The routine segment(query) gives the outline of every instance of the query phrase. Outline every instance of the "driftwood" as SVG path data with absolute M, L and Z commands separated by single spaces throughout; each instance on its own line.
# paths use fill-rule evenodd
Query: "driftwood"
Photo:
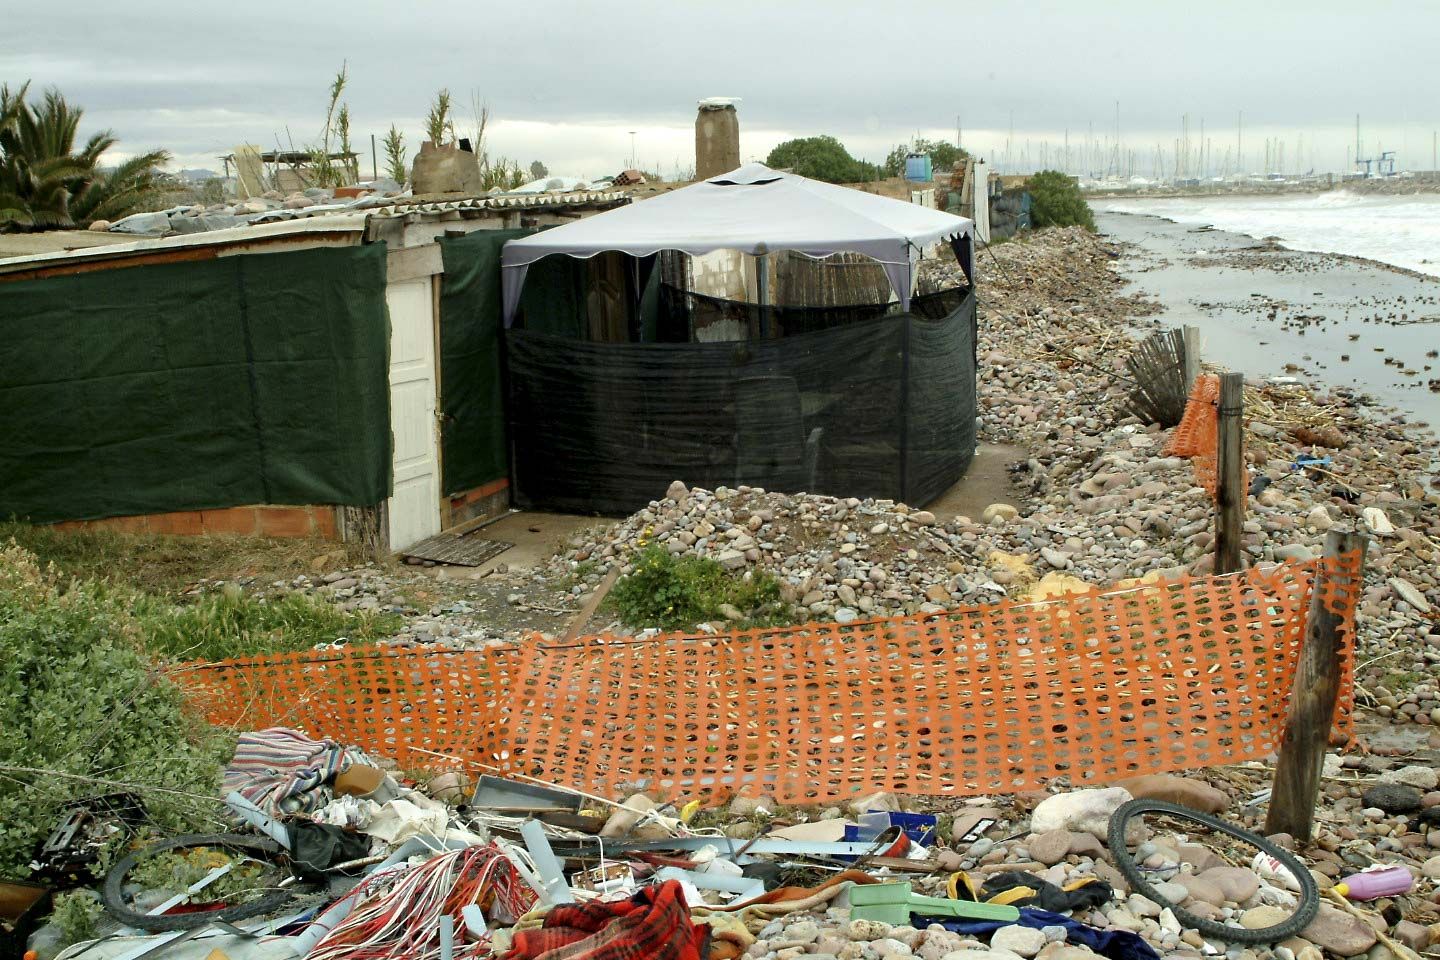
M 1148 423 L 1157 423 L 1164 427 L 1172 427 L 1179 423 L 1183 415 L 1189 391 L 1184 379 L 1185 358 L 1184 336 L 1181 330 L 1165 330 L 1156 333 L 1139 343 L 1125 362 L 1135 384 L 1125 403 L 1126 412 Z

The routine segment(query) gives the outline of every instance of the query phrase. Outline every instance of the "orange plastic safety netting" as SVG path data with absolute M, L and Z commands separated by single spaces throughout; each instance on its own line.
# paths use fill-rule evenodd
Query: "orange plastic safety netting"
M 639 786 L 667 795 L 723 795 L 761 790 L 786 803 L 817 802 L 877 790 L 961 796 L 1032 789 L 1065 775 L 1076 785 L 1264 757 L 1280 740 L 1316 571 L 1325 563 L 1325 600 L 1351 624 L 1358 590 L 1357 560 L 1285 565 L 1221 577 L 1142 585 L 1034 602 L 1018 601 L 846 625 L 821 624 L 711 636 L 667 635 L 646 639 L 589 638 L 562 646 L 536 641 L 497 652 L 370 648 L 181 666 L 172 675 L 213 723 L 240 728 L 287 725 L 393 757 L 407 769 L 444 766 L 437 754 L 611 796 Z M 1349 728 L 1348 698 L 1336 721 Z
M 1166 455 L 1191 458 L 1197 482 L 1215 498 L 1217 488 L 1218 426 L 1218 403 L 1220 379 L 1218 375 L 1206 374 L 1197 377 L 1192 387 L 1181 422 L 1176 428 L 1165 450 Z

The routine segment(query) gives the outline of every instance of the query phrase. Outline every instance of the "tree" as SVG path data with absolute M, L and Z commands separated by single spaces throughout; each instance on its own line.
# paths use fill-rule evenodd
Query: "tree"
M 1092 212 L 1080 191 L 1077 179 L 1056 170 L 1044 170 L 1029 178 L 1026 188 L 1032 199 L 1032 223 L 1036 227 L 1080 225 L 1093 232 L 1096 228 Z
M 931 157 L 933 168 L 938 171 L 949 171 L 956 162 L 968 158 L 968 152 L 946 141 L 931 141 L 918 136 L 912 143 L 902 143 L 893 148 L 887 156 L 884 166 L 886 176 L 894 177 L 903 175 L 906 157 L 910 152 L 926 154 Z
M 99 167 L 101 157 L 119 142 L 109 129 L 95 133 L 77 150 L 76 137 L 84 110 L 71 106 L 57 90 L 48 90 L 38 103 L 27 102 L 28 82 L 12 92 L 8 85 L 0 86 L 0 229 L 31 230 L 70 228 L 99 219 L 114 220 L 133 212 L 160 186 L 158 168 L 171 158 L 166 151 L 153 151 L 130 158 L 106 172 Z
M 540 160 L 535 160 L 530 164 L 529 169 L 530 175 L 532 180 L 537 180 L 545 178 L 549 176 L 548 168 Z
M 406 163 L 406 148 L 404 144 L 404 138 L 393 122 L 383 142 L 386 159 L 388 177 L 403 186 L 407 180 L 409 172 Z
M 875 165 L 852 157 L 842 143 L 832 136 L 823 135 L 813 137 L 793 139 L 777 145 L 767 157 L 766 166 L 789 169 L 802 176 L 834 183 L 850 183 L 876 179 L 879 171 Z
M 348 64 L 342 61 L 342 67 L 332 82 L 326 116 L 321 133 L 321 143 L 307 148 L 311 156 L 311 168 L 317 187 L 342 186 L 346 181 L 345 172 L 351 174 L 351 180 L 358 179 L 358 169 L 354 168 L 350 159 L 345 159 L 343 167 L 336 165 L 331 159 L 332 140 L 338 139 L 341 153 L 350 153 L 349 130 L 350 119 L 347 105 L 339 102 L 348 81 Z
M 448 140 L 453 142 L 456 138 L 451 111 L 452 102 L 449 89 L 442 89 L 437 92 L 435 101 L 427 114 L 424 125 L 427 138 L 438 147 Z

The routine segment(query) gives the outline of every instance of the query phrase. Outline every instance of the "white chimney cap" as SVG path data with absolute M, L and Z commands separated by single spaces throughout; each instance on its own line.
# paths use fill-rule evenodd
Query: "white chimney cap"
M 701 109 L 721 109 L 732 106 L 741 101 L 742 98 L 736 97 L 725 97 L 710 97 L 699 100 L 698 104 Z

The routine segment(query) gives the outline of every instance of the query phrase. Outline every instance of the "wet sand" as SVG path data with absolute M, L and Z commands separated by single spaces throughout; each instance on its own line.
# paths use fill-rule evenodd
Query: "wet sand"
M 1193 325 L 1201 329 L 1204 358 L 1255 377 L 1289 376 L 1322 387 L 1346 387 L 1405 413 L 1409 418 L 1440 426 L 1440 388 L 1440 279 L 1357 258 L 1290 250 L 1240 234 L 1178 224 L 1159 217 L 1108 212 L 1096 210 L 1099 231 L 1136 246 L 1116 267 L 1136 291 L 1154 297 L 1164 309 L 1157 317 L 1168 326 Z

